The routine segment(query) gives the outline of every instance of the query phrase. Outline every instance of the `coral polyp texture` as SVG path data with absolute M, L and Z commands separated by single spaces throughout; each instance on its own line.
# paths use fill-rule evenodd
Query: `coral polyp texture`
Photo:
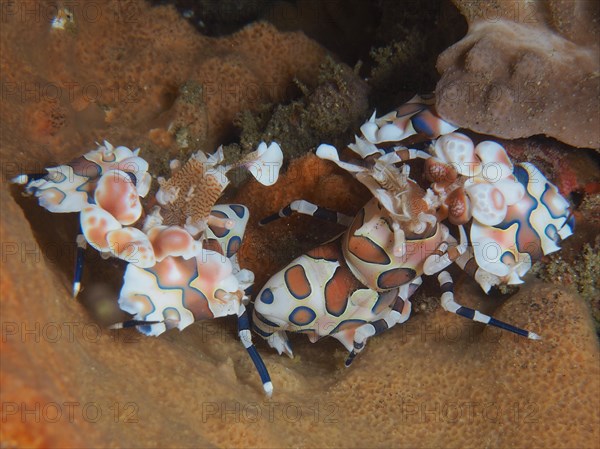
M 597 152 L 571 148 L 566 144 L 597 147 L 597 2 L 551 0 L 503 2 L 358 0 L 270 2 L 159 0 L 104 0 L 100 2 L 0 1 L 0 154 L 4 182 L 0 182 L 0 353 L 1 445 L 8 447 L 518 447 L 597 448 L 600 434 L 600 349 L 586 299 L 598 308 L 598 239 L 600 179 Z M 251 330 L 247 298 L 280 317 L 295 358 L 282 357 Z M 536 341 L 450 314 L 454 302 L 479 313 L 543 337 Z M 287 157 L 282 172 L 275 179 L 270 155 L 277 147 L 259 142 L 278 142 Z M 305 212 L 261 226 L 257 222 L 290 204 Z M 382 116 L 418 92 L 436 90 L 436 108 L 422 98 Z M 251 340 L 273 379 L 273 401 L 265 398 L 266 379 Z M 248 8 L 275 24 L 234 19 Z M 283 299 L 284 306 L 268 310 L 266 287 L 278 286 L 272 305 Z M 347 369 L 343 367 L 356 341 L 365 347 Z M 578 225 L 574 234 L 561 243 L 571 226 L 571 211 Z M 73 265 L 83 276 L 73 284 Z M 389 323 L 395 327 L 370 339 Z M 348 323 L 348 314 L 365 323 Z M 135 166 L 121 162 L 137 157 Z
M 374 197 L 353 218 L 299 199 L 261 221 L 266 224 L 296 212 L 337 223 L 348 228 L 343 234 L 297 258 L 270 279 L 257 296 L 253 318 L 256 332 L 280 353 L 293 354 L 286 332 L 305 332 L 313 343 L 325 336 L 333 336 L 349 350 L 346 366 L 363 350 L 367 339 L 409 319 L 412 310 L 410 298 L 423 282 L 422 275 L 437 275 L 442 293 L 440 302 L 445 310 L 475 321 L 498 327 L 535 340 L 541 339 L 538 334 L 514 326 L 457 303 L 454 298 L 452 277 L 445 269 L 455 262 L 479 283 L 486 293 L 493 286 L 523 284 L 522 277 L 541 256 L 560 250 L 558 243 L 573 234 L 574 221 L 567 201 L 532 163 L 514 165 L 501 144 L 487 140 L 474 145 L 471 139 L 437 116 L 432 106 L 433 100 L 416 97 L 380 119 L 373 115 L 361 128 L 361 135 L 348 147 L 359 159 L 342 161 L 336 148 L 327 144 L 320 145 L 315 152 L 319 157 L 333 162 L 367 187 Z M 423 188 L 411 178 L 409 161 L 424 159 L 429 186 Z M 429 145 L 430 152 L 405 146 L 402 141 L 418 133 L 435 140 Z M 452 235 L 445 219 L 458 228 L 457 235 Z
M 46 166 L 56 160 L 69 160 L 79 155 L 82 147 L 107 135 L 116 141 L 170 151 L 171 158 L 182 148 L 188 152 L 197 147 L 215 148 L 233 132 L 233 120 L 240 111 L 255 110 L 263 103 L 286 101 L 292 95 L 294 78 L 308 85 L 314 85 L 325 52 L 317 43 L 298 32 L 282 33 L 266 22 L 254 23 L 229 36 L 216 38 L 201 35 L 170 6 L 151 6 L 146 2 L 113 0 L 89 7 L 80 4 L 74 11 L 76 28 L 72 30 L 52 29 L 44 18 L 53 11 L 52 3 L 32 2 L 30 11 L 15 5 L 6 8 L 6 20 L 0 31 L 2 49 L 0 59 L 3 87 L 3 107 L 0 113 L 3 141 L 1 154 L 32 166 L 31 161 L 21 156 L 19 148 L 29 147 L 41 165 Z M 28 42 L 27 47 L 10 44 L 16 42 Z M 30 20 L 19 20 L 28 11 Z M 55 149 L 49 154 L 41 149 L 47 147 Z M 41 55 L 35 52 L 37 46 L 44 49 Z
M 469 24 L 469 31 L 463 39 L 446 50 L 439 56 L 437 67 L 442 76 L 436 88 L 438 111 L 442 117 L 461 126 L 482 133 L 510 139 L 538 134 L 546 134 L 575 147 L 600 148 L 600 119 L 598 112 L 600 57 L 600 7 L 596 1 L 581 0 L 489 2 L 453 0 Z
M 159 178 L 160 186 L 152 200 L 156 204 L 141 223 L 144 210 L 140 198 L 149 192 L 151 180 L 147 162 L 126 147 L 114 147 L 106 141 L 102 145 L 65 165 L 49 168 L 46 176 L 36 175 L 29 181 L 27 175 L 18 175 L 13 181 L 21 184 L 26 183 L 25 191 L 37 197 L 40 205 L 52 212 L 80 212 L 81 231 L 73 291 L 77 297 L 83 266 L 83 250 L 86 242 L 104 255 L 117 257 L 128 262 L 119 299 L 120 308 L 134 316 L 132 320 L 116 324 L 112 328 L 135 327 L 144 334 L 156 336 L 171 328 L 183 329 L 196 321 L 232 315 L 238 316 L 240 338 L 255 363 L 268 396 L 273 392 L 267 371 L 251 340 L 248 318 L 244 304 L 249 301 L 244 291 L 253 284 L 253 272 L 240 268 L 236 258 L 248 219 L 248 210 L 242 205 L 215 205 L 228 184 L 227 172 L 234 168 L 245 166 L 259 182 L 269 186 L 276 182 L 284 157 L 278 145 L 261 143 L 258 149 L 233 165 L 223 165 L 223 152 L 221 147 L 211 156 L 199 151 L 183 164 L 176 160 L 171 161 L 172 175 L 170 179 Z

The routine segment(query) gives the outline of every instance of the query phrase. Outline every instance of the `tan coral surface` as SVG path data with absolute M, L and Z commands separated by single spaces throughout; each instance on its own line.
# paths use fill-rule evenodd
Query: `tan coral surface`
M 301 33 L 280 33 L 270 23 L 255 23 L 230 36 L 215 39 L 201 35 L 171 6 L 151 7 L 141 0 L 133 1 L 108 0 L 86 5 L 80 1 L 73 4 L 74 26 L 63 30 L 50 28 L 50 22 L 57 3 L 32 1 L 3 5 L 0 33 L 0 70 L 2 85 L 2 106 L 0 110 L 1 156 L 23 165 L 22 170 L 40 170 L 50 163 L 65 162 L 79 155 L 83 148 L 91 149 L 94 141 L 109 137 L 116 143 L 132 146 L 149 146 L 159 154 L 166 148 L 173 157 L 181 150 L 189 154 L 200 146 L 214 151 L 233 130 L 233 118 L 242 110 L 251 110 L 266 102 L 280 102 L 289 98 L 294 77 L 309 85 L 316 81 L 324 49 Z
M 468 35 L 443 52 L 438 58 L 437 67 L 442 76 L 436 88 L 437 109 L 443 117 L 455 124 L 482 133 L 510 139 L 544 133 L 575 147 L 600 148 L 600 112 L 597 105 L 600 92 L 600 4 L 596 0 L 490 1 L 453 0 L 469 23 Z
M 190 151 L 222 140 L 234 114 L 249 104 L 202 98 L 209 79 L 230 89 L 259 78 L 286 87 L 295 75 L 307 82 L 317 72 L 323 49 L 299 33 L 279 33 L 269 25 L 255 24 L 228 38 L 213 39 L 200 36 L 169 7 L 149 8 L 141 1 L 99 3 L 104 14 L 96 21 L 82 20 L 75 10 L 75 27 L 49 34 L 47 18 L 29 23 L 14 16 L 0 26 L 3 94 L 0 116 L 2 177 L 0 184 L 0 318 L 0 392 L 1 396 L 0 447 L 523 447 L 597 447 L 600 440 L 600 367 L 598 342 L 585 304 L 573 291 L 528 279 L 528 283 L 496 311 L 497 317 L 540 333 L 545 339 L 537 343 L 478 326 L 442 311 L 436 298 L 415 304 L 415 313 L 409 322 L 371 340 L 350 369 L 343 369 L 345 350 L 334 340 L 324 340 L 312 346 L 304 336 L 292 336 L 296 359 L 280 357 L 254 337 L 274 381 L 275 395 L 266 401 L 254 367 L 237 338 L 234 317 L 196 324 L 181 332 L 173 330 L 158 338 L 145 338 L 133 330 L 109 332 L 104 324 L 124 317 L 114 312 L 123 265 L 114 260 L 103 261 L 89 249 L 81 299 L 69 297 L 77 219 L 74 214 L 49 214 L 32 199 L 21 199 L 19 187 L 8 187 L 7 180 L 17 172 L 39 170 L 51 161 L 63 162 L 91 147 L 91 141 L 109 136 L 115 144 L 141 145 L 155 175 L 158 161 L 168 160 L 162 148 L 175 153 L 187 143 Z M 240 256 L 243 266 L 256 271 L 256 288 L 291 258 L 341 232 L 341 228 L 298 216 L 259 229 L 256 220 L 301 197 L 352 215 L 369 196 L 360 185 L 329 163 L 310 155 L 292 162 L 276 185 L 268 188 L 252 181 L 229 200 L 247 204 L 252 214 Z M 458 301 L 492 311 L 499 301 L 487 298 L 471 280 L 456 275 Z M 76 87 L 71 101 L 68 82 L 100 84 L 104 96 L 94 103 Z M 139 87 L 136 103 L 112 95 L 130 85 Z M 55 102 L 38 86 L 58 85 L 66 96 Z M 428 279 L 422 290 L 439 295 L 435 282 Z M 285 95 L 268 93 L 262 99 L 281 101 Z M 97 289 L 98 301 L 88 298 Z
M 570 291 L 532 280 L 497 311 L 497 317 L 540 333 L 545 339 L 536 342 L 477 326 L 435 307 L 371 341 L 350 369 L 343 369 L 345 351 L 333 340 L 310 345 L 304 336 L 293 337 L 296 359 L 277 356 L 262 343 L 258 344 L 275 384 L 273 400 L 265 401 L 257 374 L 235 334 L 232 318 L 196 324 L 183 332 L 172 331 L 159 338 L 144 338 L 134 331 L 114 332 L 100 327 L 69 294 L 70 268 L 57 258 L 43 235 L 38 243 L 22 210 L 2 183 L 2 213 L 0 235 L 3 246 L 1 275 L 2 307 L 1 385 L 3 410 L 0 438 L 6 447 L 422 447 L 546 447 L 596 447 L 600 438 L 600 366 L 598 342 L 584 301 Z M 341 208 L 353 208 L 342 200 L 347 179 L 324 167 L 312 157 L 298 163 L 282 181 L 294 195 L 294 176 L 304 172 L 315 181 L 337 179 L 341 187 L 336 190 Z M 467 305 L 482 307 L 492 304 L 471 281 L 458 277 L 457 296 Z M 43 229 L 49 215 L 37 207 L 27 212 L 34 229 Z M 267 228 L 253 229 L 247 245 L 260 246 L 265 238 L 275 239 Z M 288 200 L 267 189 L 261 200 L 268 205 Z M 293 255 L 289 248 L 278 260 Z M 257 212 L 256 201 L 248 206 Z M 267 274 L 258 268 L 259 279 Z

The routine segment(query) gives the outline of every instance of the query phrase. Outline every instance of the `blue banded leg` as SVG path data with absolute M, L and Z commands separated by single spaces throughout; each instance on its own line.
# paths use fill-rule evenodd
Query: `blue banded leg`
M 280 325 L 270 320 L 258 312 L 254 308 L 252 323 L 252 329 L 259 335 L 266 340 L 270 347 L 274 348 L 280 355 L 284 353 L 293 359 L 293 350 L 285 332 Z
M 250 326 L 248 314 L 244 305 L 240 303 L 240 307 L 238 311 L 238 334 L 241 341 L 253 362 L 263 384 L 263 387 L 267 397 L 271 397 L 273 392 L 273 386 L 267 369 L 260 355 L 254 345 L 253 346 L 250 330 Z
M 11 183 L 21 185 L 25 185 L 27 184 L 31 181 L 38 180 L 46 177 L 50 173 L 37 173 L 35 174 L 31 174 L 29 175 L 25 174 L 19 175 L 15 177 L 10 180 Z
M 460 226 L 458 226 L 460 238 L 460 243 L 457 244 L 456 240 L 453 236 L 448 234 L 446 238 L 447 242 L 442 242 L 426 259 L 423 266 L 424 274 L 431 275 L 437 273 L 446 268 L 468 251 L 468 241 L 464 226 Z M 448 243 L 452 243 L 454 246 L 449 247 Z
M 294 212 L 315 217 L 327 221 L 339 224 L 345 226 L 349 226 L 352 221 L 352 217 L 346 215 L 329 209 L 318 206 L 305 200 L 296 200 L 283 208 L 277 213 L 271 215 L 259 221 L 259 225 L 264 225 L 284 217 L 290 217 Z
M 245 306 L 249 304 L 250 302 L 250 298 L 253 297 L 254 291 L 253 285 L 251 285 L 246 288 L 245 288 L 243 297 L 242 298 L 242 302 Z
M 391 328 L 399 323 L 405 322 L 410 315 L 411 309 L 411 305 L 410 301 L 398 298 L 393 309 L 391 309 L 388 315 L 381 319 L 368 323 L 362 325 L 357 328 L 354 335 L 354 339 L 353 348 L 349 354 L 345 362 L 345 367 L 349 367 L 352 363 L 355 357 L 363 350 L 368 338 L 379 334 Z
M 84 261 L 84 256 L 87 245 L 86 239 L 83 234 L 78 234 L 76 238 L 77 247 L 76 252 L 76 260 L 74 277 L 73 286 L 73 298 L 76 298 L 81 288 L 81 280 L 83 271 Z
M 353 349 L 349 354 L 345 362 L 345 367 L 349 367 L 352 363 L 355 357 L 363 350 L 368 338 L 379 334 L 387 330 L 395 325 L 396 321 L 393 320 L 387 321 L 387 316 L 386 319 L 382 319 L 369 323 L 364 324 L 358 327 L 355 332 L 354 337 Z M 399 313 L 394 310 L 395 314 L 399 315 Z
M 539 340 L 542 338 L 537 334 L 517 327 L 484 314 L 476 310 L 462 306 L 455 302 L 454 298 L 453 287 L 454 289 L 452 278 L 448 272 L 443 271 L 438 275 L 438 279 L 442 293 L 441 300 L 442 307 L 447 311 L 451 312 L 471 320 L 500 328 L 528 338 L 534 340 Z
M 488 272 L 479 266 L 476 261 L 472 247 L 468 247 L 466 252 L 458 257 L 455 262 L 465 273 L 476 281 L 487 294 L 493 286 L 504 284 L 507 283 L 495 275 Z M 522 283 L 518 278 L 511 283 L 517 284 Z M 524 274 L 524 272 L 521 273 L 515 272 L 515 274 Z
M 398 297 L 394 306 L 394 309 L 404 314 L 405 312 L 404 305 L 400 304 L 401 300 L 406 301 L 410 298 L 423 283 L 422 278 L 419 276 L 411 281 L 410 283 L 402 285 L 398 289 Z M 408 310 L 409 315 L 411 310 Z M 405 318 L 408 319 L 408 316 Z
M 148 326 L 161 323 L 164 321 L 147 321 L 131 319 L 126 321 L 113 324 L 108 327 L 110 329 L 123 329 L 141 326 Z

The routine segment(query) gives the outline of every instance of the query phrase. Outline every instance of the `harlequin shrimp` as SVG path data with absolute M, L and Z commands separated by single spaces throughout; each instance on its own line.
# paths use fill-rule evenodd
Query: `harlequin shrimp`
M 65 165 L 47 168 L 47 174 L 21 175 L 13 179 L 13 183 L 24 184 L 26 193 L 37 197 L 40 205 L 51 212 L 60 213 L 79 212 L 82 226 L 83 234 L 77 237 L 77 260 L 73 286 L 73 297 L 79 293 L 84 251 L 87 243 L 105 255 L 110 255 L 127 260 L 127 254 L 117 252 L 118 248 L 110 243 L 125 233 L 131 236 L 139 236 L 141 231 L 129 226 L 137 221 L 143 212 L 139 198 L 148 195 L 151 183 L 147 162 L 139 156 L 139 148 L 133 151 L 124 146 L 114 147 L 106 140 L 103 145 L 77 158 Z M 96 221 L 104 223 L 112 233 L 98 236 L 93 228 L 87 225 Z M 144 259 L 137 262 L 146 265 L 152 262 Z
M 266 367 L 252 342 L 248 315 L 245 306 L 248 301 L 245 291 L 254 281 L 253 273 L 238 266 L 237 253 L 242 241 L 249 214 L 245 206 L 237 204 L 214 205 L 229 183 L 226 173 L 236 167 L 245 167 L 264 185 L 272 185 L 277 179 L 283 156 L 278 145 L 261 143 L 258 149 L 234 165 L 223 165 L 222 147 L 209 157 L 199 150 L 183 165 L 178 161 L 171 161 L 172 176 L 168 179 L 158 178 L 160 188 L 145 205 L 153 209 L 141 219 L 145 209 L 139 200 L 151 190 L 147 162 L 125 147 L 113 147 L 105 141 L 104 145 L 65 165 L 47 169 L 49 175 L 29 177 L 24 175 L 14 181 L 27 184 L 26 191 L 38 197 L 40 205 L 53 212 L 80 212 L 81 233 L 74 290 L 78 292 L 82 265 L 81 249 L 88 243 L 103 254 L 118 257 L 128 262 L 118 303 L 123 310 L 134 315 L 131 320 L 113 325 L 113 329 L 132 327 L 147 335 L 157 336 L 172 328 L 184 329 L 195 321 L 233 315 L 238 317 L 239 337 L 257 369 L 267 395 L 272 395 L 272 385 Z
M 312 343 L 325 336 L 335 337 L 348 349 L 347 367 L 364 347 L 367 339 L 407 320 L 411 312 L 410 297 L 422 283 L 422 275 L 436 275 L 442 291 L 441 302 L 444 309 L 472 320 L 499 327 L 532 339 L 540 339 L 538 335 L 458 304 L 454 298 L 452 278 L 445 268 L 455 262 L 476 280 L 486 293 L 494 285 L 522 283 L 521 276 L 543 255 L 559 249 L 558 241 L 571 235 L 574 226 L 568 203 L 557 190 L 531 163 L 513 165 L 502 146 L 492 141 L 484 141 L 475 146 L 471 140 L 436 115 L 431 101 L 417 96 L 396 110 L 378 119 L 373 115 L 361 128 L 361 135 L 348 148 L 361 158 L 348 162 L 340 160 L 338 150 L 324 143 L 317 148 L 317 156 L 330 160 L 351 174 L 371 191 L 373 198 L 352 218 L 301 200 L 296 201 L 260 222 L 264 224 L 296 212 L 335 222 L 348 227 L 341 235 L 297 258 L 270 279 L 257 295 L 253 316 L 253 329 L 279 352 L 294 356 L 285 332 L 305 332 Z M 425 159 L 426 179 L 432 184 L 424 188 L 410 178 L 410 166 L 405 163 L 414 159 Z M 434 140 L 424 149 L 408 148 L 400 143 L 417 133 Z M 450 225 L 458 229 L 458 239 L 450 233 Z M 468 235 L 464 227 L 470 223 Z

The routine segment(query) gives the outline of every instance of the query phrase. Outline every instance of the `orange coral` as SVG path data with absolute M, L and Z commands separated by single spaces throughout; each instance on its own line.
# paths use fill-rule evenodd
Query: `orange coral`
M 2 77 L 2 107 L 0 118 L 3 139 L 0 156 L 29 164 L 36 159 L 43 163 L 70 160 L 96 141 L 106 138 L 131 145 L 160 149 L 167 146 L 173 155 L 177 153 L 174 139 L 167 139 L 159 130 L 175 136 L 180 147 L 191 151 L 202 147 L 212 152 L 232 131 L 232 120 L 241 110 L 252 109 L 265 102 L 281 102 L 289 97 L 289 88 L 294 77 L 311 86 L 316 81 L 324 50 L 301 33 L 281 33 L 268 23 L 255 23 L 230 36 L 219 38 L 206 37 L 198 33 L 170 6 L 153 7 L 142 1 L 114 0 L 87 6 L 83 3 L 73 5 L 74 28 L 68 30 L 52 29 L 50 25 L 53 7 L 42 2 L 19 2 L 4 11 L 1 32 L 0 72 Z M 28 157 L 21 153 L 20 148 L 29 148 Z M 35 14 L 28 10 L 35 6 L 40 10 Z
M 312 153 L 292 161 L 274 186 L 265 187 L 255 182 L 251 182 L 238 192 L 233 201 L 246 205 L 250 211 L 251 221 L 255 222 L 277 211 L 296 199 L 304 199 L 319 205 L 352 215 L 369 199 L 368 191 L 352 178 L 334 165 L 317 157 Z M 240 254 L 241 265 L 255 272 L 257 287 L 262 286 L 268 277 L 301 253 L 325 241 L 327 237 L 343 230 L 338 226 L 316 221 L 309 217 L 299 217 L 278 221 L 263 227 L 248 226 Z M 311 226 L 299 226 L 299 220 L 305 225 L 312 221 L 313 225 L 311 234 Z M 285 241 L 285 245 L 294 244 L 294 248 L 282 247 Z
M 409 322 L 375 338 L 350 370 L 341 369 L 346 353 L 326 340 L 314 345 L 293 335 L 297 359 L 279 357 L 262 344 L 258 344 L 276 385 L 274 401 L 265 402 L 251 364 L 237 338 L 233 319 L 199 323 L 182 332 L 146 340 L 129 331 L 113 333 L 101 328 L 69 294 L 75 219 L 48 214 L 31 201 L 24 201 L 27 219 L 4 183 L 0 184 L 2 261 L 0 281 L 2 294 L 1 385 L 3 411 L 0 438 L 7 446 L 98 446 L 221 447 L 416 446 L 468 447 L 530 445 L 545 447 L 590 447 L 599 440 L 600 383 L 598 343 L 582 300 L 570 291 L 540 283 L 529 283 L 497 313 L 497 317 L 540 332 L 545 339 L 535 343 L 479 327 L 438 309 L 416 314 Z M 2 92 L 0 159 L 7 165 L 13 160 L 40 168 L 53 159 L 69 160 L 102 136 L 145 149 L 144 156 L 161 155 L 160 147 L 211 145 L 225 135 L 235 112 L 263 101 L 280 101 L 292 76 L 310 82 L 323 50 L 300 34 L 283 34 L 264 24 L 255 24 L 230 37 L 215 39 L 200 36 L 168 7 L 151 8 L 140 1 L 99 3 L 103 15 L 92 21 L 75 8 L 75 29 L 50 31 L 48 20 L 23 20 L 21 15 L 10 18 L 0 27 Z M 255 222 L 299 197 L 352 215 L 370 196 L 361 185 L 330 163 L 309 155 L 292 162 L 277 184 L 268 188 L 251 181 L 230 201 L 248 204 L 252 215 L 240 256 L 242 266 L 255 270 L 258 289 L 272 273 L 298 255 L 341 231 L 341 227 L 300 216 L 258 228 Z M 102 300 L 115 308 L 119 270 L 113 261 L 100 262 L 98 258 L 88 271 L 88 292 L 101 284 L 103 269 L 114 284 Z M 457 298 L 467 306 L 483 308 L 481 290 L 469 280 L 457 283 Z M 48 410 L 34 423 L 35 416 L 20 413 L 37 406 L 59 405 L 63 418 L 56 423 Z M 64 94 L 62 99 L 45 104 L 27 92 L 47 92 L 55 83 Z M 255 95 L 241 95 L 258 80 L 273 84 L 274 90 L 258 88 Z M 81 411 L 88 404 L 103 411 L 97 422 Z M 79 403 L 75 422 L 69 422 L 67 402 Z M 52 257 L 52 248 L 62 251 L 61 257 Z M 474 58 L 473 68 L 487 61 Z
M 128 447 L 137 446 L 184 447 L 321 447 L 325 445 L 356 447 L 432 447 L 506 447 L 523 445 L 524 440 L 534 447 L 594 447 L 599 439 L 600 381 L 598 344 L 586 306 L 577 295 L 558 287 L 532 282 L 495 312 L 497 317 L 540 332 L 544 339 L 534 342 L 473 324 L 441 309 L 419 314 L 373 340 L 349 370 L 341 368 L 347 352 L 325 340 L 313 345 L 303 335 L 292 339 L 297 359 L 279 356 L 259 342 L 259 349 L 277 387 L 272 401 L 265 401 L 252 365 L 236 335 L 233 321 L 208 321 L 159 338 L 142 338 L 133 330 L 113 334 L 93 323 L 81 305 L 71 299 L 68 284 L 69 271 L 44 257 L 34 258 L 30 252 L 37 245 L 26 219 L 4 185 L 0 186 L 3 213 L 0 217 L 0 240 L 5 244 L 1 268 L 2 292 L 2 401 L 4 408 L 0 439 L 9 445 L 35 447 Z M 289 170 L 292 175 L 309 166 L 335 181 L 337 197 L 354 196 L 344 192 L 350 184 L 310 156 Z M 489 297 L 481 301 L 480 288 L 470 281 L 457 288 L 458 299 L 466 305 L 479 308 L 495 303 Z M 271 211 L 301 191 L 295 188 L 266 199 L 264 207 L 254 202 L 254 211 Z M 47 228 L 47 219 L 39 207 L 30 219 L 36 228 Z M 36 423 L 34 414 L 20 414 L 35 407 L 46 408 Z M 69 422 L 67 402 L 77 403 L 74 422 Z M 312 189 L 309 198 L 319 202 L 327 194 Z M 55 407 L 55 403 L 64 413 L 59 421 L 53 423 Z M 24 248 L 16 251 L 6 243 L 19 241 Z M 283 184 L 294 184 L 290 174 Z M 95 418 L 98 406 L 103 414 Z

